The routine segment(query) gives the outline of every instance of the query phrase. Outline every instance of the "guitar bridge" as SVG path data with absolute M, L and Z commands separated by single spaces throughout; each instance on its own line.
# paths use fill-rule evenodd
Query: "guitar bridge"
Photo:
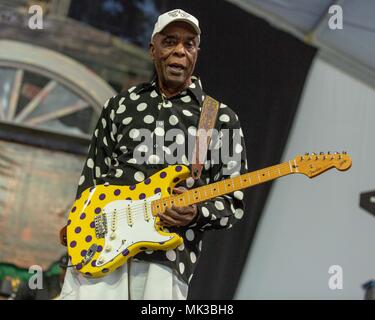
M 108 231 L 107 220 L 106 213 L 104 213 L 99 215 L 94 218 L 95 225 L 95 229 L 96 237 L 99 238 L 104 238 Z

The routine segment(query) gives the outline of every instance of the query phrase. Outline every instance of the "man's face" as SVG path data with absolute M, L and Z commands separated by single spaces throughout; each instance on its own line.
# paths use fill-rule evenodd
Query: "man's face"
M 174 22 L 170 24 L 159 33 L 154 36 L 153 41 L 150 45 L 150 53 L 154 63 L 159 80 L 164 87 L 173 89 L 186 86 L 189 82 L 194 70 L 197 59 L 199 49 L 198 44 L 198 37 L 193 27 L 185 22 Z

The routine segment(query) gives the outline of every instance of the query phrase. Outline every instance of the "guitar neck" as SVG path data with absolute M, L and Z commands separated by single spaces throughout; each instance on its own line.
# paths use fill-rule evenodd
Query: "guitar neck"
M 275 179 L 295 172 L 291 163 L 291 161 L 248 173 L 231 178 L 223 180 L 207 185 L 189 190 L 181 194 L 174 195 L 153 201 L 152 205 L 152 209 L 155 214 L 163 212 L 166 208 L 174 206 L 186 206 L 206 201 L 216 197 L 220 196 L 239 190 L 243 189 Z

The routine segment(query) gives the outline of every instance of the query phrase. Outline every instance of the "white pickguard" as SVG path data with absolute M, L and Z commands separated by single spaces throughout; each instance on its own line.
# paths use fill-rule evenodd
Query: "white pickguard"
M 161 198 L 161 192 L 143 200 L 138 200 L 134 201 L 130 200 L 119 200 L 108 203 L 103 209 L 107 217 L 108 232 L 105 236 L 105 245 L 96 263 L 97 266 L 102 266 L 120 254 L 130 246 L 135 243 L 140 242 L 154 242 L 156 243 L 168 241 L 174 237 L 170 236 L 164 236 L 159 234 L 154 227 L 155 222 L 155 218 L 151 213 L 151 201 Z M 130 213 L 132 217 L 132 226 L 129 225 L 128 213 L 127 209 L 130 204 Z M 146 222 L 145 215 L 145 204 L 149 213 L 149 220 Z M 112 227 L 115 218 L 115 229 L 113 232 Z

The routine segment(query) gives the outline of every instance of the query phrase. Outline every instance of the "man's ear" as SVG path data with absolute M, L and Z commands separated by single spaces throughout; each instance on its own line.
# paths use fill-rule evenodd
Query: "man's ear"
M 152 60 L 154 60 L 154 50 L 155 48 L 153 43 L 151 42 L 149 45 L 149 53 Z

